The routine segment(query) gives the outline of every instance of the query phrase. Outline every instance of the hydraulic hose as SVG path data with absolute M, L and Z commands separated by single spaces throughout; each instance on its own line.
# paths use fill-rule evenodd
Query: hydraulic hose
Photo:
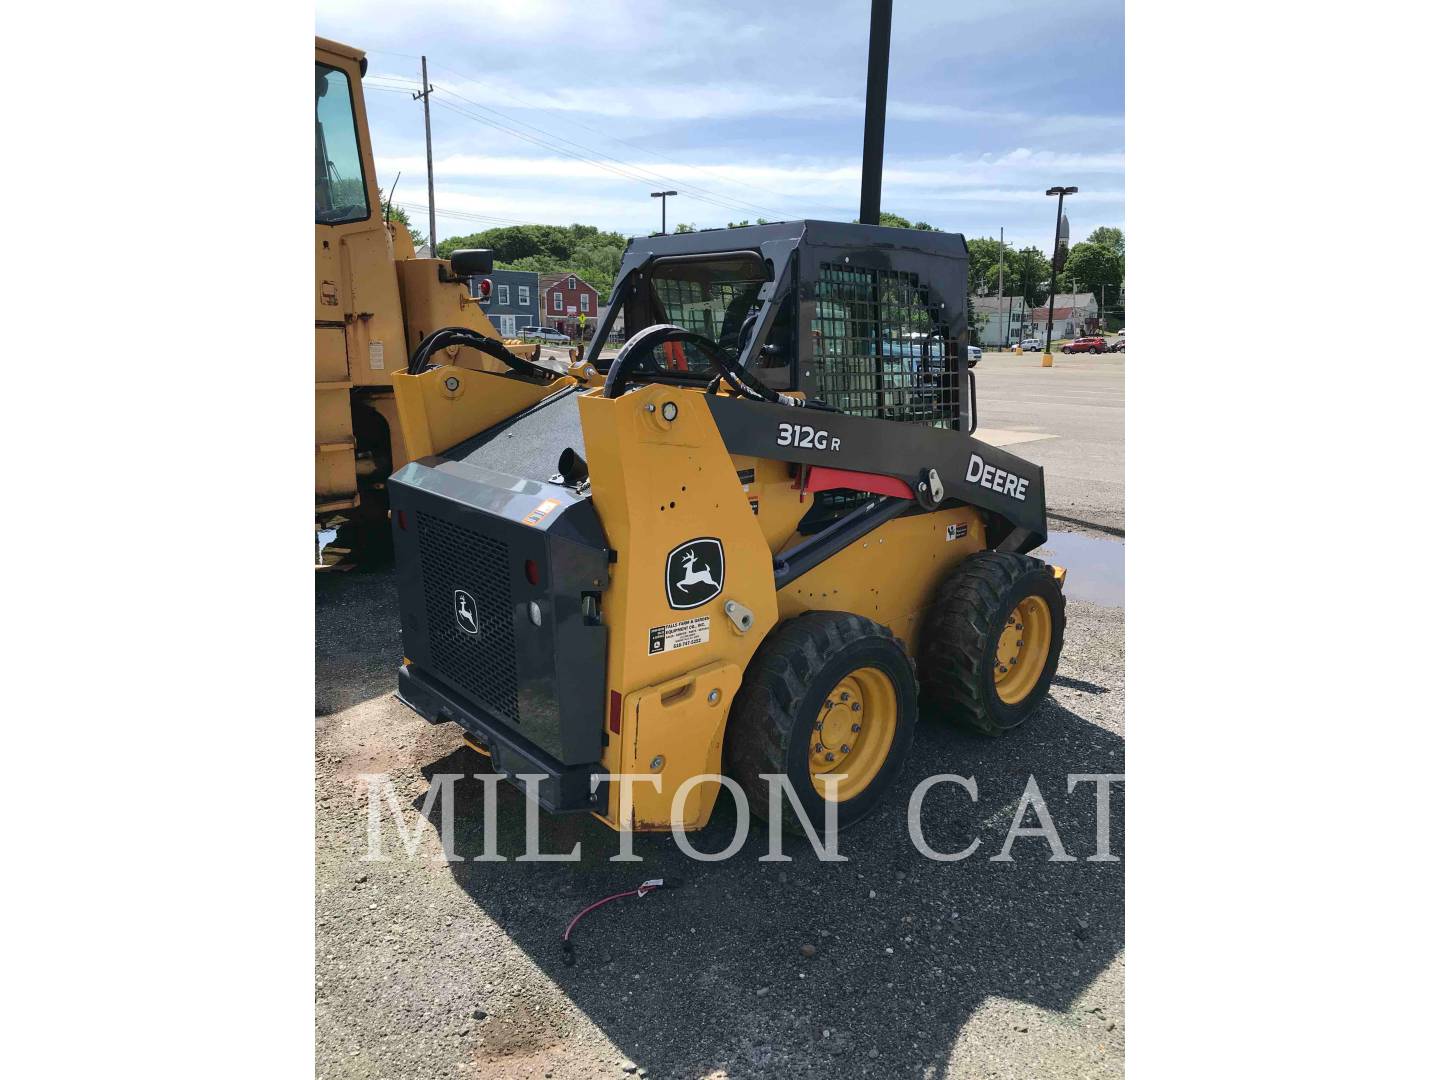
M 501 342 L 465 327 L 445 327 L 428 334 L 416 347 L 409 359 L 407 371 L 411 375 L 419 375 L 427 369 L 429 358 L 441 349 L 457 345 L 473 348 L 500 361 L 518 374 L 531 378 L 542 378 L 548 382 L 557 377 L 556 373 L 512 352 Z

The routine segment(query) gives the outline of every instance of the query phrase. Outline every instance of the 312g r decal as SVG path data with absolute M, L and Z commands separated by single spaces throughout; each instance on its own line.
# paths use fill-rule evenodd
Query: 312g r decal
M 779 424 L 776 442 L 780 446 L 794 446 L 798 448 L 809 448 L 836 451 L 840 450 L 840 441 L 838 437 L 832 437 L 828 431 L 808 425 L 783 422 Z

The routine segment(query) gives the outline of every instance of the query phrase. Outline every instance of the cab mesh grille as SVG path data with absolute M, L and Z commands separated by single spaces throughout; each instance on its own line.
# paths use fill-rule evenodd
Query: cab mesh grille
M 436 673 L 502 718 L 518 723 L 514 610 L 510 586 L 509 549 L 505 543 L 420 511 L 416 517 L 431 664 Z M 461 609 L 474 614 L 475 634 L 461 629 Z

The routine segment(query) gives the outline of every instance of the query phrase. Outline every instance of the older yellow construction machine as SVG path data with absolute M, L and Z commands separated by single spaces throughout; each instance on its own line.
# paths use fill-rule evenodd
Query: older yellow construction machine
M 456 251 L 449 259 L 417 258 L 407 228 L 387 219 L 378 188 L 362 89 L 366 60 L 362 51 L 317 36 L 315 81 L 315 289 L 316 375 L 315 504 L 317 529 L 336 528 L 339 536 L 332 552 L 362 562 L 388 557 L 390 532 L 384 482 L 393 469 L 432 449 L 434 436 L 447 437 L 449 416 L 462 416 L 466 424 L 491 424 L 584 377 L 577 365 L 569 377 L 537 365 L 539 346 L 502 341 L 484 311 L 493 259 L 487 250 Z M 406 370 L 423 345 L 426 365 L 436 357 L 454 370 L 441 377 L 451 405 L 419 420 L 440 425 L 407 431 L 396 405 L 392 376 Z M 478 381 L 479 372 L 496 377 Z

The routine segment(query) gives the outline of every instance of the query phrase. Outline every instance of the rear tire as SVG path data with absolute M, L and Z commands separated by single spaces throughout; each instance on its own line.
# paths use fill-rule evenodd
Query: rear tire
M 918 711 L 917 686 L 910 659 L 892 633 L 867 618 L 844 612 L 810 612 L 781 624 L 765 639 L 748 667 L 728 720 L 724 755 L 726 770 L 745 790 L 752 812 L 768 820 L 770 787 L 761 774 L 785 774 L 817 833 L 824 829 L 825 803 L 814 778 L 816 768 L 851 777 L 838 785 L 837 824 L 843 830 L 871 813 L 897 778 L 912 743 Z M 782 827 L 793 834 L 803 832 L 787 797 L 782 799 Z M 847 783 L 856 789 L 844 794 Z
M 1016 553 L 985 551 L 967 558 L 944 580 L 926 617 L 919 661 L 921 700 L 925 707 L 951 720 L 992 736 L 999 735 L 1025 720 L 1048 692 L 1057 665 L 1065 624 L 1065 598 L 1049 566 L 1037 559 Z

